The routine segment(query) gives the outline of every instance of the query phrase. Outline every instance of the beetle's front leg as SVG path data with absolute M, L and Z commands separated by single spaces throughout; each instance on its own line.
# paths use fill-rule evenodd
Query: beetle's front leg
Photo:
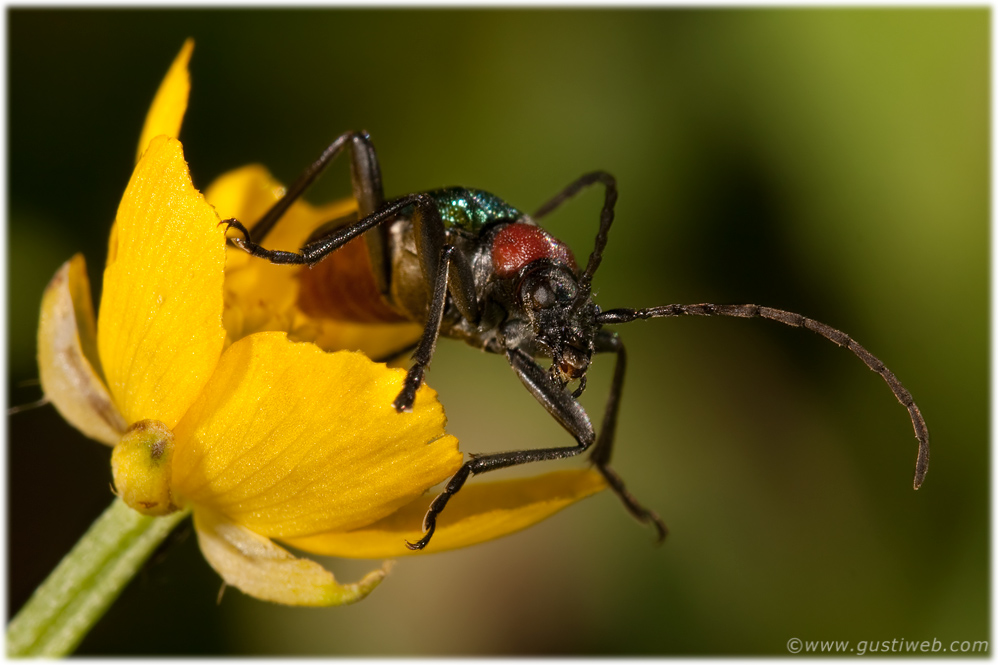
M 591 454 L 590 460 L 607 481 L 611 488 L 632 515 L 641 522 L 652 525 L 657 531 L 659 543 L 667 536 L 667 528 L 659 516 L 653 511 L 643 507 L 626 488 L 622 479 L 609 465 L 615 438 L 617 420 L 626 369 L 626 353 L 624 345 L 616 333 L 605 330 L 600 330 L 595 340 L 595 353 L 616 353 L 616 359 L 612 381 L 598 438 Z
M 526 387 L 545 408 L 577 441 L 577 446 L 515 451 L 475 456 L 464 464 L 430 505 L 423 522 L 424 536 L 415 543 L 406 543 L 409 549 L 421 550 L 428 544 L 435 530 L 437 516 L 441 513 L 452 496 L 458 492 L 470 476 L 495 470 L 532 462 L 560 459 L 577 455 L 588 449 L 596 439 L 589 417 L 579 403 L 557 383 L 528 355 L 518 349 L 509 349 L 506 353 L 510 364 Z

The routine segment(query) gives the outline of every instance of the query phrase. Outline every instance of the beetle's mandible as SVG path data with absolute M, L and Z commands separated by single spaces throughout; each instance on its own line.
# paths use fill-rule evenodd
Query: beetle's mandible
M 613 220 L 617 193 L 615 178 L 601 170 L 582 176 L 529 216 L 485 191 L 455 187 L 385 199 L 375 150 L 367 132 L 348 132 L 337 138 L 250 230 L 234 218 L 223 222 L 243 234 L 228 241 L 252 255 L 279 264 L 313 264 L 347 255 L 336 251 L 356 238 L 353 249 L 367 255 L 367 262 L 351 261 L 349 295 L 317 304 L 327 317 L 358 321 L 415 321 L 425 325 L 402 389 L 393 404 L 397 412 L 410 411 L 440 335 L 456 338 L 492 353 L 503 354 L 527 389 L 576 441 L 575 445 L 474 456 L 465 463 L 431 504 L 423 522 L 424 535 L 410 549 L 423 549 L 431 540 L 438 515 L 471 475 L 531 462 L 571 457 L 592 449 L 590 459 L 631 514 L 655 528 L 661 541 L 667 529 L 657 514 L 641 505 L 625 488 L 623 481 L 609 466 L 626 366 L 626 350 L 618 335 L 603 326 L 659 317 L 702 316 L 760 317 L 811 330 L 854 353 L 883 378 L 910 415 L 918 442 L 914 487 L 920 487 L 929 465 L 928 427 L 909 393 L 883 363 L 843 332 L 799 314 L 753 305 L 675 304 L 649 308 L 601 310 L 592 300 L 592 278 L 599 267 Z M 258 244 L 335 157 L 345 149 L 350 153 L 353 191 L 359 210 L 352 218 L 330 221 L 315 232 L 299 252 L 272 251 Z M 594 248 L 582 270 L 567 247 L 536 223 L 587 186 L 601 184 L 606 192 Z M 597 434 L 577 398 L 585 389 L 587 372 L 594 354 L 614 353 L 616 362 L 601 429 Z M 550 358 L 551 365 L 545 370 L 535 358 Z

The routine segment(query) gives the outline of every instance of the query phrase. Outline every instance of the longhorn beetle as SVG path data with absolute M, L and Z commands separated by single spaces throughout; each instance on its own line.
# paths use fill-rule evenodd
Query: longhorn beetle
M 253 227 L 252 233 L 235 218 L 221 222 L 243 234 L 228 240 L 236 247 L 273 263 L 315 265 L 324 260 L 344 264 L 337 279 L 350 279 L 349 289 L 323 305 L 325 316 L 363 321 L 408 320 L 425 324 L 402 388 L 392 405 L 399 412 L 410 411 L 440 335 L 459 339 L 491 353 L 503 354 L 527 389 L 576 441 L 576 445 L 471 456 L 433 501 L 424 517 L 422 538 L 407 547 L 422 550 L 431 539 L 438 515 L 471 475 L 531 462 L 572 457 L 592 448 L 591 461 L 634 517 L 655 528 L 661 541 L 668 531 L 658 515 L 640 504 L 609 465 L 626 365 L 626 352 L 620 337 L 603 326 L 659 317 L 700 316 L 760 317 L 811 330 L 854 353 L 884 379 L 910 415 L 919 445 L 914 480 L 916 490 L 925 478 L 929 459 L 928 427 L 910 394 L 883 363 L 841 331 L 799 314 L 755 305 L 676 304 L 640 309 L 602 309 L 593 302 L 591 284 L 605 250 L 617 198 L 616 179 L 601 170 L 581 176 L 529 216 L 482 190 L 454 187 L 385 199 L 375 149 L 367 133 L 351 131 L 335 139 Z M 353 195 L 359 208 L 353 217 L 329 221 L 314 232 L 299 252 L 269 250 L 258 244 L 318 176 L 345 148 L 350 152 Z M 597 183 L 606 190 L 594 247 L 583 270 L 579 269 L 569 248 L 536 223 L 583 189 Z M 614 353 L 616 360 L 603 420 L 598 436 L 577 398 L 583 393 L 593 354 Z M 552 359 L 548 370 L 536 362 L 537 357 Z M 567 386 L 577 380 L 574 392 Z

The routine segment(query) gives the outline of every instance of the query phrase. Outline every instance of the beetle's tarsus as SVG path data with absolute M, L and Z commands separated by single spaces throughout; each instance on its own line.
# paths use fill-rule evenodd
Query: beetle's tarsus
M 407 548 L 414 551 L 418 551 L 424 549 L 429 542 L 435 531 L 435 515 L 431 516 L 429 512 L 424 520 L 424 536 L 414 543 L 407 541 L 405 541 Z
M 403 388 L 393 402 L 393 406 L 398 413 L 407 412 L 412 412 L 413 405 L 415 400 L 416 394 L 423 381 L 423 369 L 419 364 L 410 369 L 406 376 Z
M 414 543 L 405 540 L 406 547 L 410 550 L 414 551 L 418 551 L 423 550 L 428 543 L 431 535 L 432 535 L 432 530 L 429 534 L 425 535 L 421 539 Z
M 662 519 L 653 511 L 647 511 L 647 517 L 651 524 L 655 529 L 657 533 L 655 543 L 660 546 L 665 540 L 668 534 L 668 529 Z
M 621 478 L 612 468 L 603 463 L 597 462 L 596 467 L 607 482 L 610 488 L 622 502 L 629 513 L 640 522 L 652 526 L 656 531 L 656 544 L 661 544 L 665 539 L 668 533 L 668 529 L 664 522 L 657 513 L 641 505 L 625 487 Z
M 246 240 L 250 240 L 250 231 L 240 222 L 235 217 L 220 221 L 218 225 L 226 225 L 226 230 L 234 228 L 241 232 Z
M 250 232 L 244 225 L 234 218 L 229 218 L 219 222 L 218 226 L 225 225 L 226 233 L 230 228 L 234 228 L 242 234 L 244 238 L 230 237 L 225 238 L 227 245 L 236 247 L 249 253 L 245 243 L 250 242 Z
M 414 395 L 406 395 L 407 391 L 404 389 L 396 398 L 392 405 L 397 413 L 412 413 L 412 404 L 414 400 Z

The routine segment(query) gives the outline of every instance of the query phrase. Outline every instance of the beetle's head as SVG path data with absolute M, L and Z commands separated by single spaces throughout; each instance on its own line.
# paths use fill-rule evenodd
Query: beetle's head
M 584 379 L 594 351 L 594 339 L 599 327 L 596 321 L 597 308 L 588 293 L 581 294 L 582 288 L 574 271 L 565 264 L 543 260 L 534 263 L 521 276 L 517 290 L 518 303 L 524 312 L 532 330 L 534 341 L 539 351 L 552 358 L 551 377 L 563 386 L 575 379 Z

